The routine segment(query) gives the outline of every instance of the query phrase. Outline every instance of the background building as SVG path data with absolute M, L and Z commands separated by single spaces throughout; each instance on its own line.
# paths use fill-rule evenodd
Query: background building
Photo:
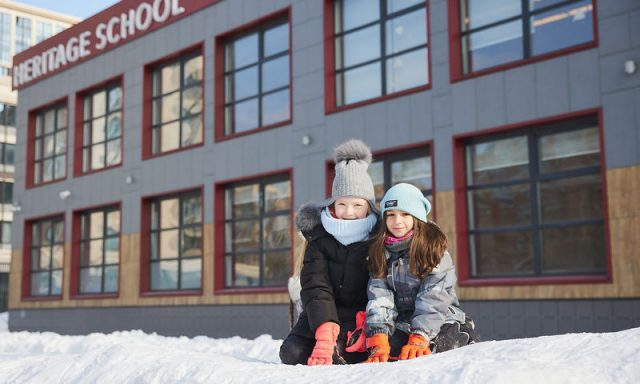
M 392 184 L 405 180 L 417 185 L 434 201 L 434 218 L 448 235 L 458 271 L 460 296 L 465 310 L 475 317 L 486 339 L 581 331 L 608 331 L 640 325 L 640 205 L 640 76 L 635 68 L 640 60 L 640 3 L 633 1 L 561 0 L 512 1 L 432 0 L 215 1 L 124 1 L 14 57 L 13 84 L 19 91 L 15 202 L 20 207 L 13 236 L 9 325 L 12 330 L 50 330 L 63 333 L 140 329 L 174 335 L 255 336 L 265 332 L 281 338 L 288 330 L 288 299 L 285 286 L 299 241 L 292 228 L 293 211 L 304 202 L 324 199 L 332 181 L 331 148 L 351 137 L 361 138 L 373 148 L 375 163 L 370 167 L 379 197 Z
M 15 114 L 17 98 L 17 93 L 11 89 L 12 57 L 16 54 L 33 45 L 38 43 L 78 22 L 79 19 L 34 7 L 21 4 L 11 1 L 1 0 L 0 5 L 0 312 L 7 310 L 9 272 L 11 252 L 11 232 L 13 217 L 12 203 L 13 195 L 16 130 Z

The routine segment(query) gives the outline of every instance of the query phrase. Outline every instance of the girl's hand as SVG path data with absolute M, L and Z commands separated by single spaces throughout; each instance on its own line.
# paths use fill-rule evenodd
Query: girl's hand
M 340 328 L 338 324 L 331 322 L 322 323 L 317 329 L 315 333 L 316 343 L 311 355 L 308 359 L 307 364 L 311 366 L 314 365 L 333 365 L 333 356 L 336 346 L 336 342 Z
M 368 363 L 377 362 L 387 362 L 389 358 L 390 352 L 390 347 L 387 334 L 380 333 L 368 338 L 366 342 L 369 352 L 369 357 L 366 362 Z
M 406 345 L 402 347 L 398 360 L 404 360 L 413 359 L 417 357 L 425 356 L 431 354 L 429 346 L 429 341 L 421 335 L 417 334 L 410 334 L 408 341 Z

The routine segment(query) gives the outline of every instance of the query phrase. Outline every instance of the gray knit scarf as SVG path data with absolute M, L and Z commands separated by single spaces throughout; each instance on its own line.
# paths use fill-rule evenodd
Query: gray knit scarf
M 367 240 L 369 237 L 369 233 L 371 232 L 377 221 L 377 215 L 373 214 L 373 213 L 362 219 L 348 220 L 339 219 L 332 217 L 327 207 L 321 212 L 321 222 L 326 231 L 334 237 L 337 241 L 346 246 L 356 242 Z

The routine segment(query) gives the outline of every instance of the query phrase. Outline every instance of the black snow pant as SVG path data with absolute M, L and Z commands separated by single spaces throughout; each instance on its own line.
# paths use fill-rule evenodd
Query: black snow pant
M 284 364 L 293 365 L 299 364 L 306 365 L 315 345 L 315 336 L 309 327 L 308 320 L 305 313 L 303 312 L 292 330 L 281 345 L 279 355 L 281 360 Z M 355 353 L 350 353 L 345 351 L 348 331 L 352 331 L 356 328 L 355 319 L 355 315 L 345 316 L 340 318 L 340 332 L 337 339 L 337 347 L 333 357 L 333 364 L 353 364 L 362 362 L 366 360 L 368 356 L 367 352 Z

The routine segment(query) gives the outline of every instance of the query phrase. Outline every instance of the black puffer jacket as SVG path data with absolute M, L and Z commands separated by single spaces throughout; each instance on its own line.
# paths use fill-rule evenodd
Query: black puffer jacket
M 361 241 L 345 246 L 340 243 L 324 229 L 320 217 L 323 207 L 318 205 L 306 205 L 301 208 L 296 219 L 296 225 L 308 242 L 300 278 L 302 287 L 301 294 L 304 310 L 298 322 L 294 327 L 293 333 L 309 337 L 313 337 L 316 328 L 324 322 L 331 321 L 341 324 L 354 321 L 356 312 L 364 310 L 368 301 L 367 294 L 368 273 L 367 264 L 368 252 L 371 240 Z

